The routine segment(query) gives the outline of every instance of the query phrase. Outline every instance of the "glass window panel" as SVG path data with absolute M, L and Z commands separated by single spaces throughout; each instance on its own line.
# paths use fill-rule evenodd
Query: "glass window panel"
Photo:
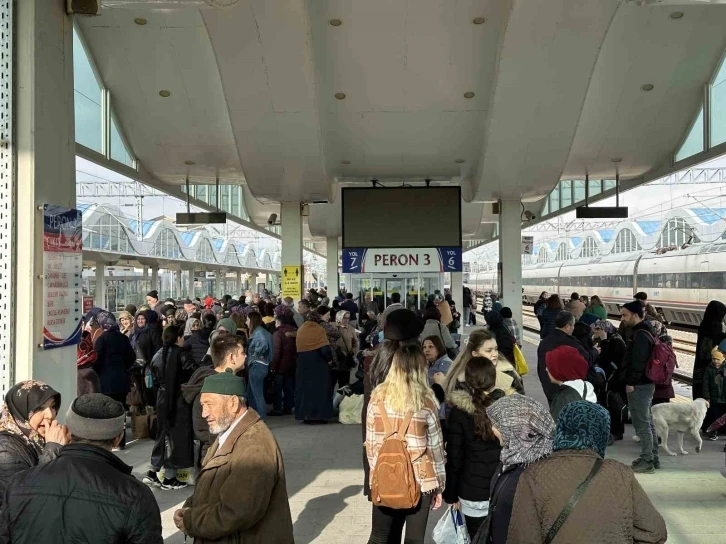
M 721 65 L 713 84 L 711 91 L 711 146 L 726 142 L 726 59 Z
M 606 190 L 614 189 L 616 185 L 616 181 L 614 180 L 602 180 L 603 186 L 603 191 L 608 191 Z
M 572 181 L 568 180 L 564 180 L 560 182 L 561 202 L 561 206 L 564 208 L 572 205 Z
M 589 195 L 590 197 L 595 196 L 601 193 L 602 191 L 602 185 L 601 180 L 589 180 Z
M 585 184 L 584 180 L 576 180 L 573 182 L 574 194 L 574 202 L 577 203 L 584 201 L 585 197 Z
M 550 212 L 555 212 L 560 209 L 559 200 L 559 185 L 550 193 L 549 200 L 549 208 Z
M 202 201 L 207 202 L 207 186 L 205 185 L 197 185 L 196 188 L 197 198 Z
M 675 157 L 676 162 L 694 155 L 704 150 L 703 131 L 703 107 L 701 107 L 694 123 L 680 149 L 676 152 Z M 714 119 L 714 115 L 712 113 L 712 120 Z M 724 132 L 726 132 L 726 127 L 724 127 Z M 716 133 L 712 130 L 712 135 Z
M 110 153 L 111 159 L 115 160 L 130 167 L 134 166 L 132 157 L 131 156 L 123 142 L 115 120 L 115 116 L 111 115 L 111 148 Z
M 549 214 L 549 199 L 546 199 L 545 202 L 543 209 L 542 215 L 545 216 Z M 724 233 L 724 239 L 726 239 L 726 233 Z
M 74 28 L 73 37 L 74 94 L 74 101 L 75 133 L 77 142 L 89 148 L 102 153 L 102 90 L 96 78 L 88 58 L 78 35 Z

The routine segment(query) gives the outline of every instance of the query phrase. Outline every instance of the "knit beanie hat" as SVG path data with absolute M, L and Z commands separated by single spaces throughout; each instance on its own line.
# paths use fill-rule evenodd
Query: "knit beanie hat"
M 637 300 L 626 303 L 622 307 L 635 314 L 642 318 L 644 314 L 644 309 L 640 301 Z
M 587 362 L 578 351 L 577 349 L 571 346 L 562 345 L 546 353 L 545 360 L 547 369 L 552 377 L 556 380 L 563 382 L 575 380 L 584 380 L 587 374 L 589 367 Z
M 246 388 L 244 379 L 234 374 L 232 370 L 228 368 L 225 372 L 218 372 L 209 376 L 204 380 L 201 393 L 207 393 L 225 395 L 246 396 Z
M 72 435 L 86 440 L 101 441 L 114 439 L 124 431 L 125 421 L 125 411 L 123 405 L 107 396 L 99 393 L 85 394 L 75 399 L 71 404 L 66 415 L 66 423 Z
M 384 338 L 390 340 L 404 341 L 418 337 L 424 329 L 424 325 L 420 319 L 411 311 L 406 309 L 398 309 L 390 313 L 386 318 L 384 330 Z
M 719 361 L 723 361 L 726 360 L 726 356 L 722 351 L 721 352 L 719 347 L 714 347 L 711 353 L 711 358 Z

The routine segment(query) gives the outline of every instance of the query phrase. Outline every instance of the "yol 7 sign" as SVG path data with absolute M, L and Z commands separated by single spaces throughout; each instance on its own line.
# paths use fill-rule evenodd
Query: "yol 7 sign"
M 408 272 L 462 272 L 462 252 L 460 247 L 440 247 L 436 248 L 355 248 L 343 249 L 342 254 L 343 273 L 362 273 L 385 272 L 397 273 Z

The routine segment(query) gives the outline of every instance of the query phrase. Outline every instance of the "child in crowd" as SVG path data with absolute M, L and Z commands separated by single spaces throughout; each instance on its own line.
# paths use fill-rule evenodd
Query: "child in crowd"
M 726 389 L 724 382 L 724 374 L 726 369 L 724 363 L 726 356 L 719 348 L 712 349 L 712 363 L 705 371 L 703 381 L 703 398 L 709 401 L 710 405 L 705 419 L 702 428 L 706 429 L 717 419 L 726 413 Z M 708 435 L 708 440 L 717 440 L 717 430 Z

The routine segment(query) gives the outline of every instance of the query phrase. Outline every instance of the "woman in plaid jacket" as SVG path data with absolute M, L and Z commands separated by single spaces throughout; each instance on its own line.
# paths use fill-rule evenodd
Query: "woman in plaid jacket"
M 446 481 L 444 446 L 438 414 L 438 404 L 427 381 L 427 364 L 420 347 L 416 345 L 406 345 L 397 350 L 385 381 L 373 391 L 366 415 L 366 451 L 371 475 L 374 474 L 378 453 L 382 445 L 384 436 L 384 426 L 380 410 L 385 409 L 393 428 L 399 426 L 409 411 L 414 413 L 406 434 L 407 447 L 422 494 L 421 501 L 415 508 L 404 510 L 373 506 L 372 529 L 369 544 L 384 544 L 395 541 L 400 542 L 404 523 L 406 527 L 405 543 L 424 543 L 429 510 L 440 508 Z

